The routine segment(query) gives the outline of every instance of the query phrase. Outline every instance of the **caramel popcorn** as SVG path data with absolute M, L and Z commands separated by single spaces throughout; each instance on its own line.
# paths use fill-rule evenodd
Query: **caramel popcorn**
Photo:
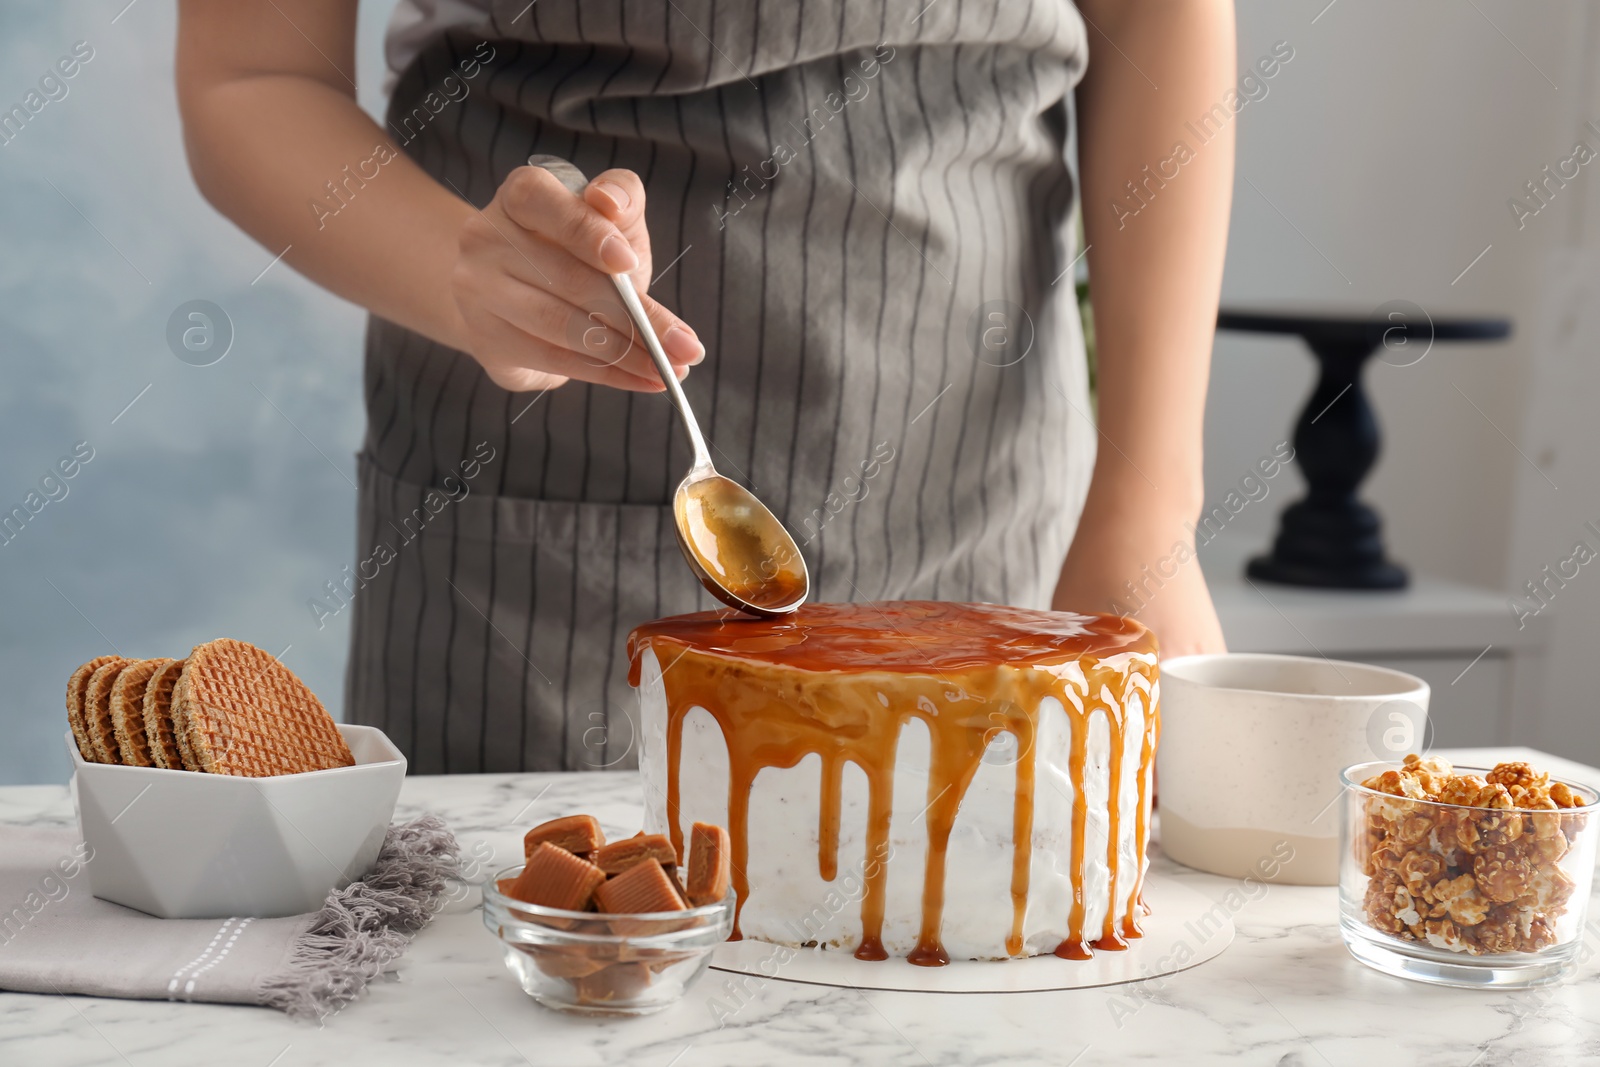
M 1454 824 L 1456 843 L 1461 850 L 1472 855 L 1504 846 L 1521 837 L 1527 817 L 1517 810 L 1497 811 L 1498 803 L 1481 814 L 1474 812 L 1450 812 Z M 1498 794 L 1490 798 L 1498 800 Z
M 1431 888 L 1431 894 L 1437 902 L 1429 914 L 1434 917 L 1448 916 L 1460 924 L 1470 926 L 1484 921 L 1490 909 L 1490 903 L 1479 890 L 1472 874 L 1462 874 L 1457 877 L 1442 879 Z
M 1569 808 L 1583 806 L 1586 802 L 1583 798 L 1572 792 L 1566 784 L 1557 782 L 1550 787 L 1548 793 L 1549 797 L 1558 808 Z
M 1425 939 L 1434 946 L 1459 952 L 1464 942 L 1460 926 L 1448 919 L 1430 919 L 1425 924 Z
M 1555 943 L 1556 935 L 1550 923 L 1535 914 L 1532 909 L 1509 906 L 1500 906 L 1493 909 L 1485 921 L 1472 929 L 1470 942 L 1477 950 L 1477 954 L 1493 954 L 1522 951 L 1537 951 Z
M 1443 878 L 1446 872 L 1446 866 L 1441 857 L 1429 851 L 1419 850 L 1406 853 L 1396 869 L 1410 891 L 1421 894 Z
M 1556 927 L 1576 886 L 1558 865 L 1588 816 L 1566 811 L 1587 804 L 1587 799 L 1524 762 L 1502 762 L 1485 776 L 1457 774 L 1446 760 L 1412 754 L 1398 767 L 1363 781 L 1363 787 L 1383 795 L 1364 799 L 1365 824 L 1356 835 L 1363 871 L 1369 878 L 1363 905 L 1368 924 L 1392 937 L 1474 955 L 1537 951 L 1556 942 Z
M 1421 757 L 1415 754 L 1409 754 L 1403 764 L 1405 771 L 1416 779 L 1428 795 L 1436 794 L 1453 772 L 1453 766 L 1447 761 L 1437 757 Z
M 1472 875 L 1483 895 L 1496 902 L 1513 902 L 1528 893 L 1534 876 L 1534 868 L 1528 857 L 1502 848 L 1480 854 L 1474 858 Z
M 1527 762 L 1508 762 L 1499 764 L 1490 772 L 1486 779 L 1488 783 L 1504 785 L 1509 789 L 1519 787 L 1531 791 L 1547 790 L 1549 785 L 1549 774 L 1535 771 Z
M 1405 940 L 1416 940 L 1423 923 L 1422 915 L 1417 911 L 1414 900 L 1402 881 L 1391 871 L 1383 871 L 1369 881 L 1364 902 L 1364 909 L 1371 925 L 1383 932 Z
M 1485 779 L 1472 775 L 1449 777 L 1436 795 L 1428 798 L 1440 803 L 1481 808 L 1512 808 L 1512 803 L 1509 791 L 1504 785 L 1488 783 Z

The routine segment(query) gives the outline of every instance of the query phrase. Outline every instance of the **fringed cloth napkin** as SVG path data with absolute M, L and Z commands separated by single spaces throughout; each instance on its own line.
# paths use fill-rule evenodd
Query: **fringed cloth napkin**
M 161 919 L 92 897 L 85 874 L 87 848 L 73 830 L 0 826 L 0 989 L 23 992 L 260 1005 L 319 1020 L 360 995 L 370 980 L 390 968 L 439 908 L 461 865 L 459 845 L 440 818 L 429 814 L 406 825 L 391 826 L 373 869 L 362 879 L 330 894 L 320 913 L 285 918 Z

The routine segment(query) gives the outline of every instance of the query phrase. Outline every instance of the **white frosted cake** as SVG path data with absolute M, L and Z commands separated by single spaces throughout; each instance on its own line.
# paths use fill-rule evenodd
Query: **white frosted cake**
M 695 820 L 729 827 L 739 908 L 736 937 L 846 951 L 866 960 L 902 955 L 919 964 L 1044 954 L 1087 959 L 1094 948 L 1117 950 L 1138 934 L 1159 715 L 1155 638 L 1129 619 L 934 602 L 809 606 L 782 620 L 757 620 L 726 611 L 679 616 L 641 626 L 628 644 L 642 712 L 641 751 L 647 831 L 668 833 L 679 850 Z

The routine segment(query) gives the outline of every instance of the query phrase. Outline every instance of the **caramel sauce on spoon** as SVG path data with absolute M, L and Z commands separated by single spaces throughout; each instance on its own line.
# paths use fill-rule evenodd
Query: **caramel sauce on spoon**
M 726 477 L 712 475 L 685 482 L 675 494 L 674 507 L 681 546 L 698 572 L 711 579 L 713 592 L 729 594 L 741 603 L 732 606 L 772 613 L 790 612 L 808 595 L 808 575 L 796 545 L 781 523 L 749 492 Z

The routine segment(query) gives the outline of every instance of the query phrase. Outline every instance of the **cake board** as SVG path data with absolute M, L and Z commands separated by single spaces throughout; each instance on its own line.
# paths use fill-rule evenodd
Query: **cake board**
M 1172 879 L 1150 874 L 1145 881 L 1144 897 L 1152 912 L 1140 921 L 1144 936 L 1130 941 L 1127 951 L 1095 951 L 1093 960 L 1068 960 L 1049 955 L 1009 960 L 955 960 L 943 967 L 918 967 L 901 958 L 863 962 L 844 950 L 797 949 L 754 940 L 726 942 L 714 951 L 711 968 L 782 981 L 877 990 L 954 993 L 1027 992 L 1099 987 L 1128 983 L 1180 972 L 1217 957 L 1232 941 L 1235 930 L 1227 907 Z

